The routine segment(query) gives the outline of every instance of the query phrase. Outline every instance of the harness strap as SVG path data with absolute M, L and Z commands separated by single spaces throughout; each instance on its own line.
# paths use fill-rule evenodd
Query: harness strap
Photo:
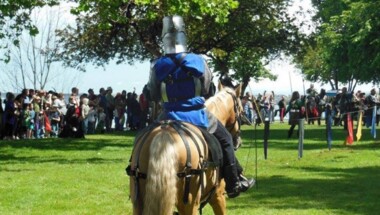
M 201 140 L 203 147 L 204 153 L 207 149 L 207 143 L 205 142 L 206 140 L 199 135 L 194 129 L 189 126 L 185 124 L 184 123 L 184 127 L 189 131 L 187 132 L 191 132 L 197 136 L 199 140 Z M 197 148 L 199 156 L 200 155 L 203 159 L 204 157 L 201 153 L 201 151 L 198 142 L 190 135 Z M 203 176 L 200 177 L 200 181 L 202 192 L 203 192 L 205 188 L 204 180 Z M 201 164 L 201 165 L 200 169 L 204 170 L 208 164 L 206 160 L 205 162 L 206 158 Z M 200 127 L 199 129 L 201 129 Z
M 201 202 L 200 204 L 199 211 L 200 215 L 202 215 L 202 210 L 207 204 L 215 193 L 216 191 L 216 187 L 214 186 L 208 194 L 208 195 L 205 201 Z
M 145 173 L 143 173 L 133 169 L 132 170 L 130 164 L 126 169 L 127 175 L 129 176 L 133 176 L 139 179 L 145 179 L 147 178 L 147 174 Z M 189 169 L 189 170 L 185 172 L 185 171 L 177 173 L 177 177 L 179 178 L 183 178 L 187 176 L 188 175 L 202 175 L 200 174 L 204 173 L 204 169 Z
M 161 94 L 162 100 L 163 102 L 167 102 L 169 101 L 168 98 L 166 91 L 166 84 L 165 82 L 161 82 Z
M 130 165 L 126 168 L 127 175 L 129 176 L 133 176 L 138 179 L 145 179 L 147 178 L 147 174 L 137 171 L 139 170 L 132 169 Z
M 234 103 L 235 120 L 235 121 L 232 126 L 231 128 L 227 128 L 230 133 L 231 133 L 232 130 L 236 122 L 238 122 L 238 131 L 240 131 L 241 127 L 241 120 L 239 116 L 237 115 L 238 113 L 238 104 L 237 97 L 233 94 L 227 91 L 225 91 L 229 94 L 230 94 L 233 99 Z
M 150 125 L 137 134 L 137 138 L 136 136 L 134 143 L 134 147 L 135 146 L 141 138 L 142 140 L 138 145 L 136 149 L 135 147 L 132 153 L 133 154 L 134 154 L 134 150 L 138 150 L 134 161 L 135 165 L 134 167 L 130 167 L 132 166 L 130 164 L 126 169 L 126 171 L 129 176 L 133 176 L 135 181 L 135 195 L 133 199 L 135 202 L 138 198 L 139 194 L 139 178 L 143 178 L 146 179 L 146 174 L 142 173 L 139 172 L 139 160 L 142 148 L 151 131 L 160 124 L 159 122 L 155 121 Z M 131 163 L 132 158 L 131 156 L 130 161 Z
M 182 124 L 186 133 L 187 133 L 192 140 L 196 147 L 200 158 L 202 159 L 203 158 L 204 160 L 204 155 L 202 155 L 202 152 L 198 143 L 192 134 L 195 134 L 202 143 L 205 152 L 206 150 L 206 144 L 207 144 L 200 136 L 196 131 L 189 126 L 185 124 Z M 200 182 L 202 191 L 204 191 L 204 186 L 205 188 L 204 181 L 203 175 L 200 175 Z M 207 165 L 203 159 L 203 162 L 200 163 L 200 170 L 202 170 L 202 174 L 204 172 L 205 168 Z
M 191 153 L 189 144 L 187 140 L 184 136 L 184 130 L 180 128 L 182 127 L 181 124 L 176 121 L 175 120 L 172 124 L 172 127 L 177 131 L 181 138 L 185 146 L 186 150 L 187 157 L 186 159 L 185 172 L 187 168 L 188 169 L 191 169 L 192 166 L 191 161 Z M 186 175 L 185 178 L 185 190 L 183 198 L 183 201 L 186 205 L 189 201 L 190 183 L 191 175 Z
M 182 178 L 187 177 L 189 175 L 199 175 L 203 174 L 204 170 L 205 169 L 189 169 L 188 171 L 184 171 L 179 173 L 177 173 L 177 177 Z
M 202 85 L 201 87 L 201 82 L 200 78 L 193 77 L 195 85 L 195 96 L 201 96 L 201 91 Z

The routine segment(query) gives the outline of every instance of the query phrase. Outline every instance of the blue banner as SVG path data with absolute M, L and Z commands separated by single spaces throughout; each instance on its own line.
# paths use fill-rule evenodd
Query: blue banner
M 377 110 L 376 104 L 373 109 L 372 120 L 371 135 L 372 135 L 375 140 L 376 138 L 376 111 L 377 113 L 376 108 Z
M 298 123 L 299 129 L 299 138 L 298 153 L 298 157 L 299 159 L 303 157 L 303 153 L 304 137 L 304 119 L 299 119 L 299 125 Z
M 326 132 L 328 148 L 330 151 L 332 147 L 332 119 L 331 106 L 328 106 L 326 109 L 325 113 L 326 117 Z

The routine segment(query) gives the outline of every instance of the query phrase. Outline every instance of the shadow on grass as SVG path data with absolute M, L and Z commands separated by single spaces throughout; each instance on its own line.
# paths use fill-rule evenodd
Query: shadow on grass
M 59 151 L 65 152 L 88 151 L 117 150 L 126 150 L 131 151 L 133 147 L 133 143 L 136 132 L 114 132 L 110 134 L 96 135 L 87 135 L 86 138 L 81 139 L 63 138 L 56 138 L 38 139 L 26 140 L 0 141 L 0 162 L 4 164 L 31 163 L 56 163 L 60 164 L 81 163 L 99 164 L 124 162 L 122 159 L 105 159 L 97 157 L 85 157 L 82 159 L 70 159 L 69 157 L 57 156 L 52 152 L 51 155 L 49 151 Z M 34 150 L 47 152 L 43 157 L 33 152 L 29 156 L 25 155 L 25 151 L 29 150 Z M 24 152 L 19 153 L 19 150 L 24 150 Z M 1 168 L 0 171 L 4 171 Z
M 280 210 L 290 210 L 305 209 L 326 210 L 333 211 L 337 214 L 343 214 L 347 213 L 368 215 L 373 214 L 377 214 L 380 209 L 378 202 L 380 198 L 380 183 L 377 182 L 380 177 L 380 172 L 378 167 L 351 168 L 347 169 L 310 167 L 306 167 L 301 170 L 315 174 L 327 176 L 326 179 L 293 179 L 286 176 L 279 175 L 260 179 L 259 190 L 255 189 L 250 190 L 247 194 L 240 197 L 241 201 L 236 205 L 229 207 L 229 210 L 245 208 L 250 209 L 254 207 L 260 207 L 261 204 L 266 205 L 270 202 L 272 208 Z
M 5 162 L 5 164 L 9 164 L 14 163 L 14 164 L 21 163 L 40 163 L 38 164 L 46 163 L 67 164 L 102 164 L 113 163 L 111 164 L 123 162 L 126 160 L 122 159 L 111 159 L 107 158 L 107 159 L 96 157 L 87 158 L 81 159 L 69 159 L 56 156 L 54 157 L 29 156 L 28 157 L 24 156 L 15 156 L 12 154 L 9 154 L 5 155 L 1 155 L 0 160 Z M 0 171 L 2 171 L 1 167 Z
M 50 138 L 42 139 L 20 140 L 4 141 L 0 142 L 0 147 L 22 148 L 29 148 L 41 150 L 58 150 L 67 151 L 74 150 L 72 151 L 83 150 L 100 150 L 106 147 L 127 147 L 132 148 L 134 139 L 136 132 L 131 133 L 119 132 L 114 132 L 116 133 L 97 135 L 87 135 L 86 138 Z

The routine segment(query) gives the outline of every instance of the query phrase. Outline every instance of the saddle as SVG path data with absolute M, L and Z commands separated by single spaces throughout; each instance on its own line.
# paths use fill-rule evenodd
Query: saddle
M 208 166 L 218 167 L 222 167 L 223 165 L 223 155 L 221 147 L 219 142 L 214 135 L 210 134 L 206 129 L 196 126 L 201 132 L 202 136 L 206 143 L 207 149 L 208 147 L 209 154 L 207 162 L 208 162 Z M 145 136 L 145 134 L 148 134 L 156 128 L 165 124 L 173 125 L 178 124 L 176 125 L 181 125 L 180 127 L 176 126 L 174 127 L 179 127 L 176 129 L 182 139 L 185 138 L 180 135 L 184 135 L 183 133 L 178 130 L 183 130 L 182 126 L 184 126 L 184 128 L 189 129 L 192 133 L 192 134 L 197 135 L 193 128 L 190 127 L 183 123 L 184 122 L 173 120 L 165 120 L 163 121 L 155 121 L 151 124 L 142 130 L 139 131 L 136 135 L 134 145 L 136 145 L 137 141 L 137 140 L 141 139 L 142 136 Z

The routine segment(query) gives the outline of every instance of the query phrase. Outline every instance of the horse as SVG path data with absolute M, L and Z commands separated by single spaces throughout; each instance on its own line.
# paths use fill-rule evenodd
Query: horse
M 226 215 L 225 183 L 220 175 L 222 160 L 215 160 L 217 156 L 209 149 L 208 144 L 218 141 L 204 130 L 189 123 L 169 120 L 157 121 L 143 130 L 136 136 L 129 166 L 127 168 L 127 172 L 130 177 L 130 195 L 133 205 L 133 215 L 148 215 L 155 214 L 164 215 L 173 214 L 176 206 L 179 215 L 194 215 L 209 202 L 215 214 Z M 234 89 L 218 85 L 219 91 L 212 97 L 207 100 L 205 105 L 208 111 L 215 115 L 229 131 L 233 137 L 235 145 L 240 144 L 240 128 L 244 111 L 240 99 L 241 85 Z

